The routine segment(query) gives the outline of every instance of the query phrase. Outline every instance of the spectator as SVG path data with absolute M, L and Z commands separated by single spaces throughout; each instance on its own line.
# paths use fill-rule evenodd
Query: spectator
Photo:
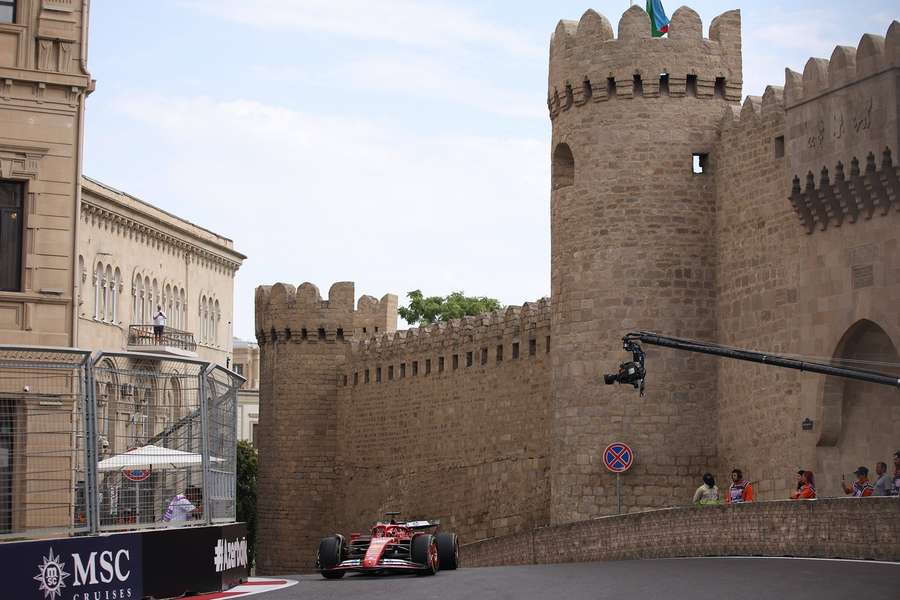
M 887 496 L 891 495 L 892 482 L 890 476 L 887 472 L 887 466 L 885 462 L 876 462 L 876 481 L 873 487 L 873 496 Z
M 202 492 L 198 486 L 189 486 L 184 493 L 175 495 L 169 503 L 163 517 L 163 522 L 170 522 L 187 521 L 194 518 L 198 518 L 202 512 Z
M 895 466 L 893 482 L 891 490 L 891 496 L 900 496 L 900 450 L 894 453 L 894 466 Z
M 726 503 L 733 504 L 753 501 L 753 491 L 752 484 L 744 479 L 741 469 L 734 469 L 731 474 L 732 483 L 729 489 L 729 493 L 726 497 Z
M 699 505 L 712 505 L 719 504 L 719 498 L 718 489 L 715 483 L 715 480 L 712 474 L 707 473 L 702 476 L 703 483 L 695 492 L 693 499 L 693 503 Z
M 860 466 L 854 473 L 857 477 L 857 481 L 853 482 L 852 486 L 847 485 L 842 474 L 842 484 L 845 494 L 850 494 L 854 497 L 865 497 L 872 496 L 873 492 L 873 488 L 868 479 L 868 469 L 864 466 Z
M 167 319 L 167 317 L 163 311 L 161 305 L 157 305 L 157 311 L 153 317 L 155 342 L 159 346 L 162 340 Z
M 799 486 L 797 490 L 791 495 L 791 499 L 797 500 L 806 499 L 816 499 L 815 481 L 813 472 L 808 470 L 799 471 L 798 482 Z

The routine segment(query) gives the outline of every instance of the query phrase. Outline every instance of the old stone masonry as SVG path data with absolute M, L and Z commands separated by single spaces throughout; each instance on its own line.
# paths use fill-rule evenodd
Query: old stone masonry
M 551 39 L 548 102 L 552 131 L 552 297 L 486 315 L 396 332 L 397 296 L 355 298 L 353 283 L 335 283 L 325 300 L 312 284 L 260 286 L 256 293 L 256 329 L 261 351 L 259 571 L 284 573 L 312 567 L 317 539 L 336 530 L 360 531 L 384 510 L 401 509 L 406 516 L 439 518 L 465 542 L 608 514 L 616 510 L 615 478 L 602 465 L 601 451 L 612 441 L 627 441 L 635 451 L 635 464 L 622 480 L 623 503 L 628 511 L 685 504 L 707 470 L 724 482 L 733 466 L 742 468 L 762 500 L 788 497 L 798 465 L 817 470 L 820 496 L 839 495 L 839 474 L 890 457 L 900 443 L 900 408 L 895 389 L 648 347 L 653 383 L 642 398 L 625 386 L 603 386 L 602 373 L 624 360 L 620 338 L 626 331 L 645 330 L 771 352 L 878 363 L 888 372 L 900 362 L 900 126 L 900 22 L 891 23 L 885 36 L 865 34 L 856 48 L 837 46 L 829 59 L 810 58 L 802 74 L 786 70 L 784 86 L 769 86 L 762 97 L 742 98 L 741 13 L 732 10 L 713 19 L 705 40 L 699 15 L 685 6 L 673 14 L 667 38 L 651 38 L 648 15 L 635 5 L 622 15 L 616 36 L 608 19 L 589 9 L 578 22 L 560 21 Z

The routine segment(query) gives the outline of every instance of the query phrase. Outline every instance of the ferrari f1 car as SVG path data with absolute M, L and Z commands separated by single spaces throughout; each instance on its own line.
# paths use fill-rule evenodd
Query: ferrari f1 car
M 342 577 L 348 572 L 380 573 L 385 572 L 411 572 L 420 575 L 434 575 L 440 569 L 454 570 L 459 565 L 459 546 L 456 534 L 438 531 L 440 522 L 436 520 L 399 522 L 394 519 L 400 513 L 386 513 L 390 520 L 375 523 L 369 536 L 354 532 L 348 539 L 339 534 L 322 539 L 319 545 L 316 567 L 324 578 L 333 579 Z

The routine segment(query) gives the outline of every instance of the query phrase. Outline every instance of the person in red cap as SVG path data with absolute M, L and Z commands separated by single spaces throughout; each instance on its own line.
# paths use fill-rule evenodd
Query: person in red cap
M 842 484 L 845 494 L 850 494 L 854 497 L 868 497 L 873 495 L 873 488 L 868 479 L 868 470 L 866 466 L 861 466 L 853 473 L 857 476 L 857 480 L 850 486 L 847 485 L 842 475 Z

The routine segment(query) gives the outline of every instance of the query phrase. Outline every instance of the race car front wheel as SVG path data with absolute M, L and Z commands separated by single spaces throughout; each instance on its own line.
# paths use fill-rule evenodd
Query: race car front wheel
M 439 532 L 436 537 L 440 569 L 453 570 L 457 569 L 459 564 L 459 545 L 457 535 L 453 533 L 445 532 Z
M 422 575 L 433 575 L 437 572 L 439 568 L 438 547 L 434 536 L 430 534 L 422 534 L 413 538 L 411 546 L 411 560 L 424 566 L 417 574 Z
M 343 552 L 343 538 L 338 535 L 321 539 L 318 552 L 318 565 L 321 570 L 322 576 L 329 579 L 336 579 L 344 576 L 345 571 L 339 570 L 331 570 L 341 563 Z

